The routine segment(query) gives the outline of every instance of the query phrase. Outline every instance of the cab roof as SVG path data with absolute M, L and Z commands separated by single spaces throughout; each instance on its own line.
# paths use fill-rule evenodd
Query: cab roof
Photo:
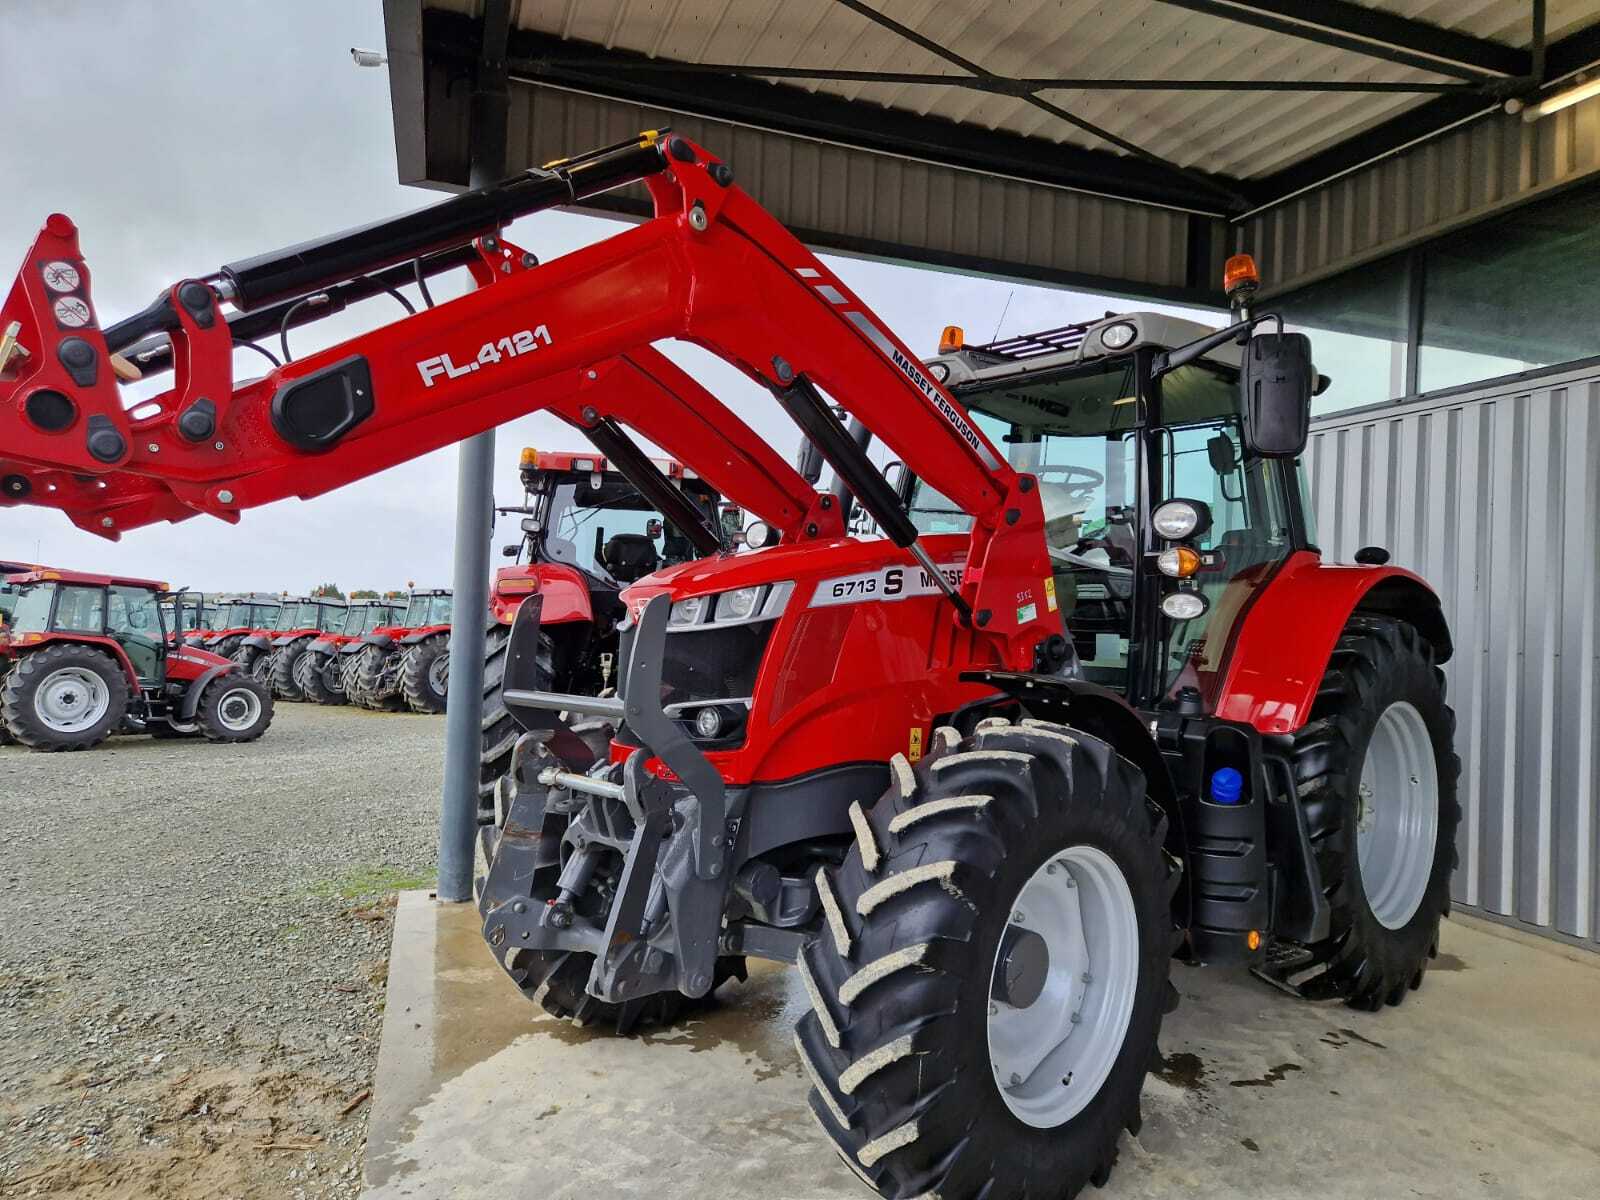
M 125 586 L 163 592 L 171 590 L 168 583 L 141 578 L 99 574 L 51 568 L 40 568 L 7 575 L 7 582 L 24 585 L 36 583 L 57 582 L 87 586 Z

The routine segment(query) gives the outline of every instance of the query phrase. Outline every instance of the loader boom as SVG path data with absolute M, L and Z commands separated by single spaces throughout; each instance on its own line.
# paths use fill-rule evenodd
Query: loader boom
M 685 139 L 643 135 L 638 142 L 356 231 L 234 265 L 205 281 L 183 280 L 143 313 L 102 333 L 96 327 L 74 226 L 60 214 L 49 219 L 2 312 L 29 354 L 0 385 L 0 435 L 9 497 L 60 506 L 80 524 L 107 533 L 196 511 L 234 520 L 241 509 L 288 497 L 316 495 L 532 411 L 551 410 L 583 428 L 612 415 L 693 464 L 718 486 L 796 536 L 823 536 L 838 529 L 832 497 L 818 497 L 741 423 L 708 462 L 703 441 L 722 414 L 648 347 L 669 337 L 697 343 L 774 392 L 791 412 L 817 411 L 822 393 L 867 425 L 912 471 L 975 517 L 961 604 L 1002 636 L 1019 632 L 1014 606 L 981 594 L 996 539 L 1019 549 L 1003 570 L 1043 575 L 1038 497 L 907 350 L 810 252 L 737 186 L 728 167 Z M 284 365 L 235 388 L 225 300 L 251 307 L 281 303 L 299 288 L 325 287 L 419 254 L 439 254 L 476 233 L 478 290 Z M 604 241 L 541 265 L 499 239 L 498 222 L 608 187 L 644 182 L 655 204 L 654 218 Z M 172 340 L 173 390 L 124 412 L 107 355 L 161 332 Z M 645 372 L 679 399 L 660 404 L 662 387 L 646 387 L 653 400 L 586 405 L 579 399 L 606 374 L 622 396 L 642 358 Z M 859 498 L 898 544 L 917 550 L 909 523 L 868 488 Z M 860 463 L 839 461 L 850 439 L 826 438 L 822 450 L 842 478 L 861 477 Z M 737 477 L 767 476 L 762 486 L 742 488 Z

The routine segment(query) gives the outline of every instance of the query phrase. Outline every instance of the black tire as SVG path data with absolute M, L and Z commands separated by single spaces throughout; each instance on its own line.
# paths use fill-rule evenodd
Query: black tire
M 550 1014 L 583 1027 L 593 1025 L 609 1029 L 624 1036 L 638 1029 L 667 1026 L 690 1012 L 703 1010 L 712 1003 L 716 990 L 730 978 L 746 979 L 745 959 L 741 956 L 723 956 L 717 960 L 712 986 L 704 997 L 692 998 L 675 991 L 658 993 L 622 1004 L 598 1000 L 587 993 L 586 985 L 593 966 L 593 955 L 583 952 L 545 952 L 523 951 L 514 962 L 514 970 L 519 973 L 521 991 Z
M 264 685 L 270 687 L 271 681 L 272 657 L 270 651 L 255 646 L 241 645 L 229 656 L 230 660 L 253 678 Z
M 222 656 L 231 658 L 234 652 L 238 649 L 243 637 L 242 633 L 226 636 L 220 639 L 213 645 L 206 647 L 212 652 Z
M 501 695 L 511 627 L 492 620 L 486 630 L 479 780 L 479 824 L 492 825 L 495 820 L 495 790 L 498 780 L 510 770 L 513 749 L 522 729 L 509 714 Z M 549 635 L 541 632 L 539 640 L 538 662 L 543 678 L 553 678 L 554 644 Z
M 938 1195 L 946 1200 L 1012 1200 L 1043 1196 L 1070 1200 L 1089 1182 L 1104 1184 L 1113 1166 L 1122 1130 L 1139 1131 L 1141 1085 L 1155 1057 L 1162 1018 L 1177 999 L 1167 977 L 1177 938 L 1170 907 L 1180 868 L 1163 850 L 1166 818 L 1147 798 L 1143 776 L 1102 741 L 1058 725 L 990 721 L 965 740 L 948 727 L 935 732 L 933 752 L 914 768 L 897 755 L 889 791 L 870 808 L 852 806 L 859 837 L 841 866 L 818 871 L 825 931 L 802 952 L 801 968 L 813 1007 L 799 1022 L 796 1044 L 813 1082 L 810 1106 L 846 1164 L 886 1198 Z M 1130 1017 L 1104 1081 L 1080 1111 L 1048 1129 L 1014 1116 L 994 1076 L 987 1037 L 993 964 L 1020 889 L 1056 856 L 1084 845 L 1109 857 L 1126 883 L 1137 921 L 1138 945 Z
M 0 718 L 16 742 L 35 750 L 55 751 L 87 749 L 100 743 L 122 726 L 129 700 L 129 687 L 122 668 L 110 655 L 93 647 L 68 643 L 56 643 L 22 655 L 7 673 L 0 688 Z M 66 731 L 54 727 L 37 711 L 42 687 L 64 671 L 92 672 L 105 686 L 107 705 L 96 721 L 84 728 Z
M 308 650 L 298 661 L 296 669 L 296 682 L 305 698 L 317 704 L 328 706 L 345 704 L 347 700 L 340 675 L 342 665 L 337 654 L 330 654 Z
M 261 737 L 270 725 L 274 715 L 272 690 L 257 680 L 239 672 L 229 672 L 215 678 L 206 684 L 196 711 L 196 721 L 200 732 L 209 742 L 234 743 L 253 741 Z M 249 696 L 254 698 L 254 713 L 250 715 Z
M 397 711 L 405 704 L 397 686 L 385 680 L 385 670 L 391 649 L 375 645 L 366 645 L 354 657 L 354 662 L 347 665 L 347 692 L 363 707 L 378 711 Z M 352 692 L 350 681 L 353 672 L 356 686 Z
M 400 673 L 400 690 L 406 704 L 413 712 L 428 714 L 442 713 L 446 709 L 448 684 L 449 634 L 441 632 L 414 644 L 405 650 Z
M 1455 840 L 1460 814 L 1457 792 L 1460 764 L 1453 747 L 1455 716 L 1446 702 L 1444 676 L 1435 664 L 1431 646 L 1410 623 L 1391 619 L 1356 617 L 1339 638 L 1306 726 L 1294 738 L 1293 752 L 1297 781 L 1331 913 L 1331 936 L 1309 948 L 1312 957 L 1298 973 L 1295 985 L 1307 999 L 1344 999 L 1350 1006 L 1369 1011 L 1400 1003 L 1409 991 L 1421 986 L 1429 958 L 1437 957 L 1440 920 L 1450 912 L 1450 879 L 1457 862 Z M 1413 706 L 1423 719 L 1434 754 L 1439 805 L 1431 871 L 1415 914 L 1399 929 L 1386 928 L 1374 915 L 1361 878 L 1356 829 L 1362 772 L 1378 720 L 1391 705 L 1403 701 Z
M 309 639 L 302 638 L 275 649 L 272 658 L 272 669 L 271 689 L 275 697 L 290 701 L 300 701 L 306 699 L 296 679 L 296 668 L 299 661 L 304 655 L 309 644 Z

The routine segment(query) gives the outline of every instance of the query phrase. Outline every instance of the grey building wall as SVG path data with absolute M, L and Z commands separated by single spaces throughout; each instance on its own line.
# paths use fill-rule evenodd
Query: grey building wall
M 1441 594 L 1457 649 L 1446 669 L 1463 767 L 1455 897 L 1459 904 L 1600 946 L 1600 764 L 1600 654 L 1596 623 L 1600 552 L 1600 369 L 1592 366 L 1527 382 L 1488 385 L 1442 398 L 1316 420 L 1307 459 L 1320 545 L 1331 560 L 1348 561 L 1360 546 L 1387 546 L 1396 562 L 1425 576 Z
M 1227 240 L 1235 249 L 1255 253 L 1263 268 L 1265 298 L 1405 249 L 1594 176 L 1600 169 L 1600 104 L 1579 104 L 1533 123 L 1497 110 L 1411 148 L 1358 169 L 1234 222 Z

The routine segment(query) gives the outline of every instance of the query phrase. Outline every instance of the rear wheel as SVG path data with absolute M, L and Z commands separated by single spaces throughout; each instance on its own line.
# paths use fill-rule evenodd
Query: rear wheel
M 1312 946 L 1295 984 L 1308 999 L 1342 998 L 1355 1007 L 1373 1011 L 1399 1002 L 1421 984 L 1429 958 L 1437 956 L 1440 919 L 1450 911 L 1449 885 L 1456 859 L 1458 759 L 1453 749 L 1454 714 L 1445 702 L 1445 684 L 1429 645 L 1410 623 L 1362 616 L 1351 621 L 1337 644 L 1306 727 L 1294 738 L 1297 780 L 1332 917 L 1330 937 Z
M 214 644 L 207 647 L 210 651 L 224 657 L 231 657 L 238 648 L 243 635 L 235 634 L 222 637 Z
M 0 712 L 11 735 L 22 744 L 38 750 L 78 750 L 98 745 L 120 726 L 126 714 L 129 697 L 128 683 L 120 665 L 105 652 L 87 646 L 61 643 L 24 654 L 7 674 L 0 690 Z
M 296 682 L 305 698 L 315 703 L 323 705 L 338 705 L 347 703 L 341 676 L 341 663 L 338 655 L 307 650 L 297 662 Z
M 411 646 L 405 653 L 400 673 L 401 692 L 408 707 L 417 713 L 441 713 L 445 711 L 447 699 L 449 656 L 449 634 L 438 633 Z
M 206 685 L 196 711 L 196 721 L 201 733 L 211 742 L 244 742 L 259 739 L 270 725 L 273 717 L 273 699 L 271 690 L 257 680 L 238 672 L 229 672 L 212 680 Z
M 272 669 L 271 687 L 274 695 L 279 698 L 297 702 L 305 698 L 296 679 L 296 666 L 307 651 L 308 640 L 302 639 L 276 649 L 272 658 Z
M 272 656 L 270 651 L 257 646 L 241 645 L 229 656 L 231 661 L 260 683 L 269 687 L 271 682 Z
M 964 740 L 951 728 L 937 730 L 934 752 L 915 768 L 897 755 L 890 791 L 870 807 L 852 806 L 858 840 L 840 867 L 818 872 L 826 929 L 802 954 L 801 971 L 813 1008 L 798 1024 L 798 1049 L 814 1085 L 810 1107 L 845 1162 L 884 1197 L 940 1196 L 950 1200 L 1018 1200 L 1030 1196 L 1074 1197 L 1086 1183 L 1104 1184 L 1117 1157 L 1120 1134 L 1140 1129 L 1139 1094 L 1175 993 L 1167 980 L 1176 938 L 1170 910 L 1179 868 L 1163 851 L 1166 817 L 1147 799 L 1143 776 L 1102 741 L 1059 725 L 992 721 Z

